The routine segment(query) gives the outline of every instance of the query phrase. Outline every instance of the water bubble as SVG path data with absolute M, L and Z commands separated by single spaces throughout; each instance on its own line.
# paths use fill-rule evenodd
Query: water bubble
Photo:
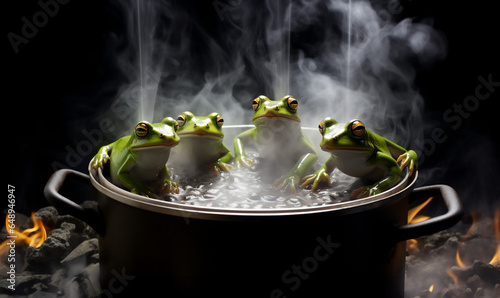
M 254 192 L 253 194 L 252 192 L 249 196 L 249 200 L 253 201 L 257 201 L 261 199 L 261 198 L 258 194 Z
M 277 191 L 267 179 L 262 178 L 261 173 L 252 171 L 244 168 L 236 168 L 229 173 L 225 173 L 220 177 L 209 175 L 188 178 L 180 175 L 175 178 L 181 185 L 180 190 L 180 194 L 170 194 L 164 196 L 165 200 L 172 200 L 184 204 L 212 207 L 256 209 L 293 208 L 324 205 L 349 200 L 350 192 L 346 190 L 357 180 L 338 171 L 334 171 L 331 176 L 333 182 L 331 188 L 322 188 L 315 192 L 308 190 L 297 189 L 297 193 L 292 194 L 287 191 Z M 258 156 L 254 154 L 251 158 L 258 161 Z

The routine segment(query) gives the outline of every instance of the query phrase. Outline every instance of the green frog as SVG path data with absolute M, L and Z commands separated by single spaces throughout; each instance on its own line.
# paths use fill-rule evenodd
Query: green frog
M 231 152 L 223 143 L 224 134 L 222 130 L 224 119 L 219 113 L 215 112 L 210 114 L 205 117 L 197 116 L 190 112 L 186 111 L 179 115 L 177 119 L 179 126 L 178 134 L 181 139 L 180 145 L 173 150 L 173 155 L 171 160 L 174 165 L 182 165 L 185 171 L 189 174 L 198 174 L 200 170 L 209 172 L 217 176 L 221 176 L 221 171 L 225 172 L 229 172 L 232 167 L 229 165 L 233 157 Z
M 133 134 L 129 136 L 125 136 L 110 144 L 102 147 L 95 156 L 92 162 L 93 169 L 103 168 L 104 164 L 110 161 L 110 173 L 112 182 L 118 186 L 122 186 L 134 193 L 148 197 L 158 198 L 158 194 L 171 192 L 175 193 L 179 192 L 179 184 L 171 180 L 166 166 L 170 153 L 171 149 L 179 143 L 180 139 L 176 132 L 179 125 L 173 118 L 169 117 L 163 119 L 160 123 L 150 123 L 146 121 L 140 121 L 135 127 Z
M 261 95 L 253 100 L 252 105 L 254 112 L 252 120 L 255 127 L 241 133 L 234 139 L 235 167 L 253 167 L 256 163 L 245 155 L 245 147 L 250 142 L 256 145 L 259 156 L 262 158 L 274 175 L 280 177 L 274 181 L 273 186 L 279 189 L 290 189 L 291 193 L 296 193 L 296 186 L 307 171 L 314 163 L 318 157 L 314 146 L 308 138 L 303 133 L 301 129 L 301 121 L 297 112 L 298 106 L 298 101 L 292 96 L 288 95 L 277 101 L 272 101 L 268 97 Z
M 385 191 L 398 183 L 403 169 L 407 166 L 411 177 L 417 168 L 417 154 L 412 150 L 407 150 L 391 141 L 369 131 L 360 120 L 353 120 L 347 123 L 338 123 L 335 119 L 327 117 L 319 125 L 319 131 L 323 137 L 320 144 L 322 150 L 332 154 L 314 174 L 306 176 L 301 180 L 303 189 L 312 184 L 312 190 L 316 191 L 322 183 L 331 186 L 330 173 L 336 168 L 348 175 L 371 180 L 377 182 L 372 185 L 359 187 L 350 194 L 352 198 L 361 198 L 371 196 Z

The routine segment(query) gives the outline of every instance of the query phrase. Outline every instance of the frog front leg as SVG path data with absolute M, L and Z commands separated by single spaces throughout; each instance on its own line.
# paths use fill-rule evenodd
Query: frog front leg
M 412 150 L 408 150 L 397 158 L 397 163 L 401 162 L 400 167 L 401 171 L 402 170 L 407 166 L 408 166 L 408 172 L 410 177 L 411 177 L 418 166 L 418 158 L 416 152 Z
M 94 169 L 103 168 L 105 163 L 107 163 L 110 157 L 110 154 L 113 148 L 115 143 L 111 143 L 111 144 L 101 147 L 100 149 L 94 157 L 93 159 L 92 166 Z
M 180 184 L 174 181 L 170 180 L 170 174 L 169 174 L 167 166 L 165 164 L 165 167 L 161 170 L 160 177 L 164 177 L 163 182 L 163 184 L 161 188 L 161 193 L 179 193 L 179 190 Z
M 407 150 L 404 148 L 389 140 L 384 140 L 387 146 L 390 151 L 392 156 L 398 163 L 401 162 L 400 166 L 401 172 L 408 165 L 408 170 L 409 176 L 412 176 L 414 172 L 418 167 L 418 157 L 415 151 L 411 150 Z
M 118 170 L 116 176 L 119 182 L 133 193 L 145 196 L 147 197 L 158 198 L 158 197 L 150 188 L 134 178 L 130 173 L 130 169 L 132 169 L 136 162 L 133 156 L 129 155 Z
M 256 164 L 250 159 L 246 157 L 244 147 L 246 143 L 253 139 L 253 135 L 256 133 L 256 128 L 252 128 L 239 134 L 234 141 L 234 147 L 235 159 L 234 163 L 237 168 L 242 167 L 250 168 Z
M 379 181 L 372 185 L 368 186 L 362 186 L 352 191 L 351 198 L 355 198 L 357 199 L 372 196 L 380 193 L 392 187 L 397 184 L 400 180 L 401 170 L 399 166 L 395 160 L 390 156 L 381 152 L 377 152 L 376 159 L 375 163 L 386 167 L 388 171 L 385 178 Z
M 229 172 L 232 168 L 233 167 L 229 164 L 233 158 L 232 154 L 228 148 L 224 145 L 222 145 L 223 147 L 223 152 L 226 152 L 222 157 L 218 158 L 216 162 L 209 164 L 208 168 L 210 172 L 217 176 L 221 176 L 220 171 Z
M 296 190 L 296 184 L 298 184 L 301 178 L 310 167 L 318 159 L 317 154 L 313 153 L 308 153 L 301 157 L 294 167 L 289 172 L 282 176 L 273 183 L 273 186 L 277 188 L 278 190 L 283 189 L 290 187 L 290 191 L 295 194 Z
M 328 184 L 328 187 L 331 187 L 330 175 L 335 168 L 335 164 L 333 156 L 330 156 L 317 171 L 313 174 L 305 176 L 301 180 L 301 188 L 305 188 L 312 184 L 311 191 L 317 191 L 321 184 Z

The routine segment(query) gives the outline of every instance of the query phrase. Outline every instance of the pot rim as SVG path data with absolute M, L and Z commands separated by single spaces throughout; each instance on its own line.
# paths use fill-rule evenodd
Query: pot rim
M 210 219 L 217 220 L 245 220 L 251 218 L 294 216 L 315 214 L 328 212 L 329 217 L 333 213 L 336 215 L 343 215 L 367 211 L 389 203 L 410 192 L 413 188 L 418 176 L 418 170 L 415 170 L 413 177 L 409 177 L 407 169 L 397 185 L 386 191 L 370 197 L 337 203 L 314 206 L 293 207 L 265 209 L 256 209 L 226 208 L 188 205 L 180 203 L 145 197 L 144 196 L 132 193 L 117 186 L 110 182 L 103 174 L 101 169 L 95 170 L 92 166 L 92 159 L 88 167 L 91 182 L 98 191 L 110 198 L 127 205 L 137 208 L 159 213 L 173 215 L 188 218 Z M 225 128 L 250 128 L 254 125 L 229 125 Z M 303 127 L 304 130 L 316 130 L 316 129 L 308 127 Z

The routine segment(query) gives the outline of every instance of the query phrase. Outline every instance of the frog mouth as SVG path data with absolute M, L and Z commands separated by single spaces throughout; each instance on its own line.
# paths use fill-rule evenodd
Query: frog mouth
M 178 136 L 182 138 L 192 138 L 197 137 L 195 138 L 201 137 L 205 138 L 222 139 L 224 135 L 200 131 L 196 132 L 195 130 L 194 132 L 178 133 Z
M 170 142 L 160 143 L 148 145 L 141 145 L 135 146 L 134 145 L 133 150 L 137 151 L 138 150 L 144 150 L 158 148 L 170 149 L 170 148 L 175 146 L 178 145 L 179 142 L 177 141 L 174 141 Z
M 350 151 L 355 152 L 353 151 L 360 152 L 366 152 L 370 150 L 368 148 L 350 147 L 332 147 L 328 145 L 320 145 L 321 149 L 324 151 L 331 152 L 346 151 Z
M 295 121 L 299 122 L 301 121 L 297 118 L 292 116 L 280 114 L 269 113 L 265 113 L 267 114 L 264 114 L 254 118 L 253 121 L 264 118 L 284 118 Z

